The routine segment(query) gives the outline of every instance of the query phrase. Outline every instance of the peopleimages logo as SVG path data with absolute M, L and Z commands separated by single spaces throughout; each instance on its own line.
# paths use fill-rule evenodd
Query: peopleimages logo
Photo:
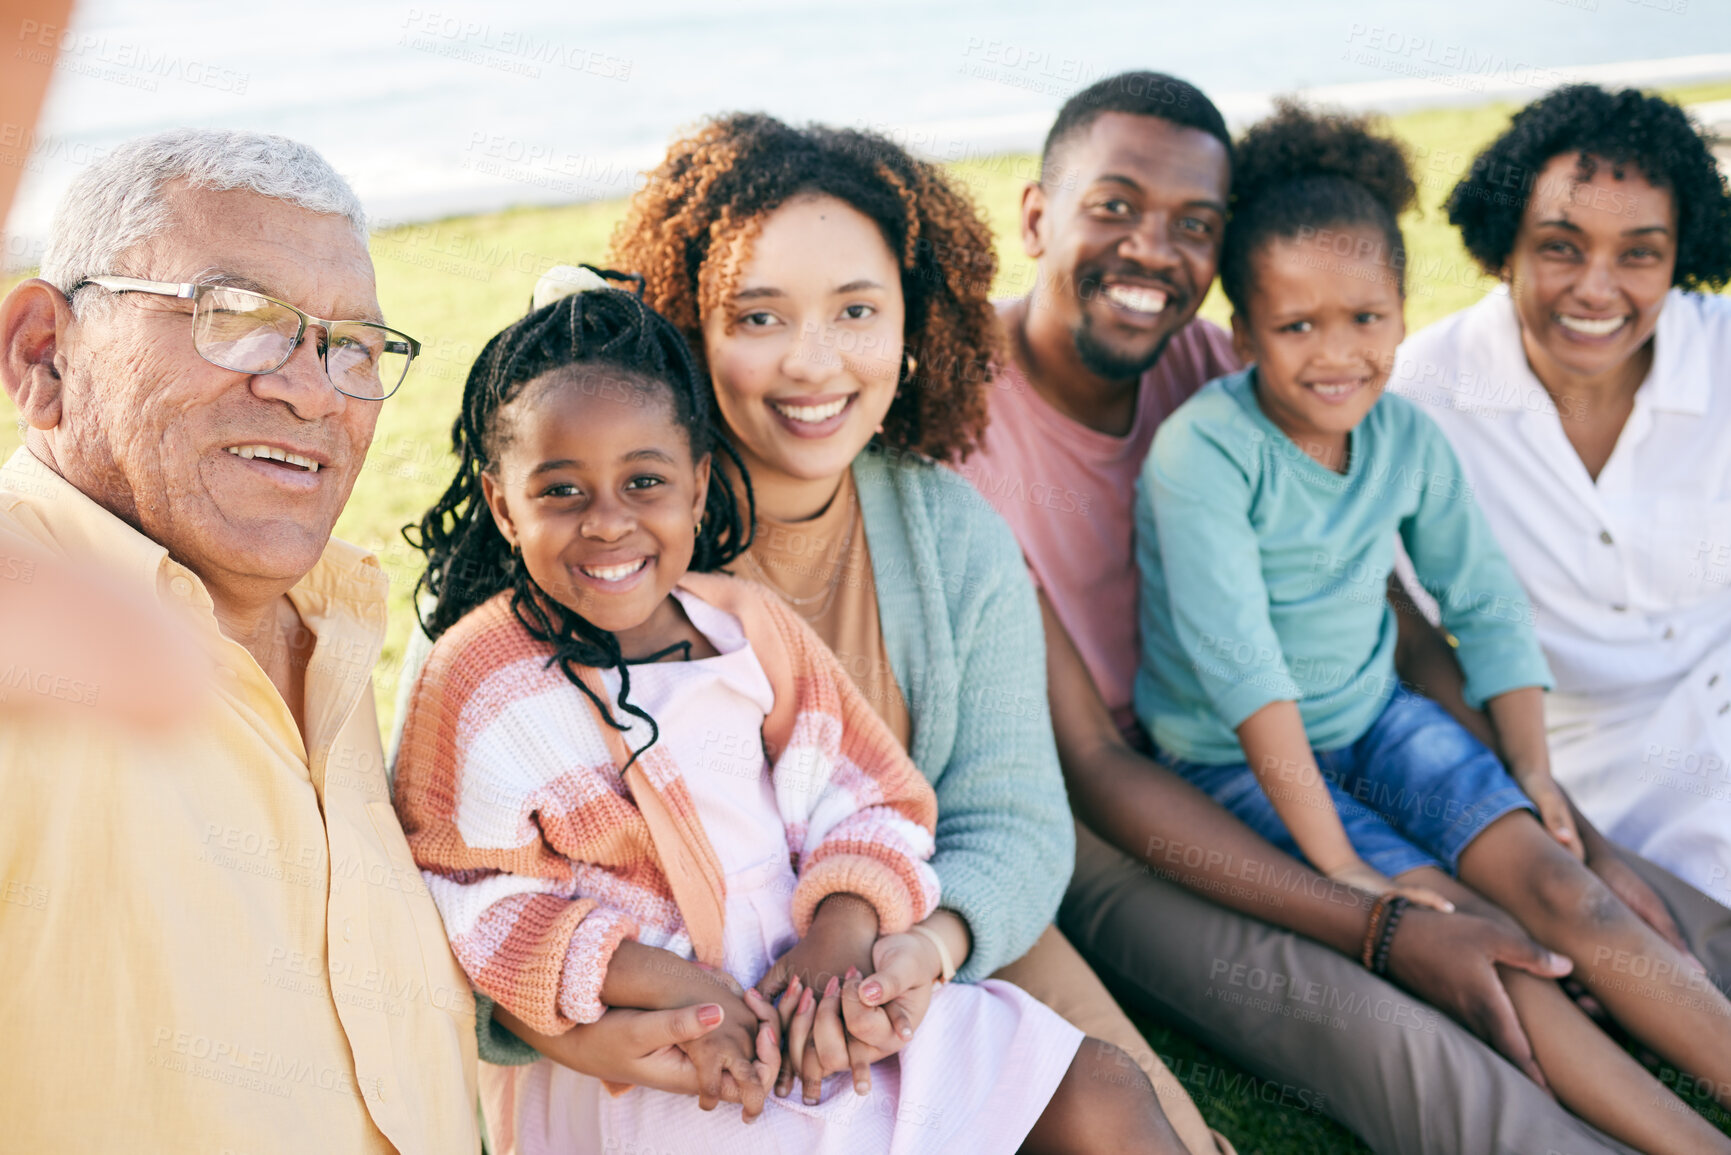
M 500 27 L 452 13 L 410 7 L 402 22 L 403 32 L 398 44 L 412 49 L 535 78 L 541 76 L 540 64 L 624 82 L 629 80 L 634 62 L 523 29 Z
M 71 29 L 27 19 L 20 22 L 13 58 L 41 65 L 53 64 L 60 70 L 80 73 L 126 86 L 157 92 L 160 80 L 171 80 L 234 95 L 246 95 L 251 74 L 183 55 L 173 51 L 85 32 L 75 34 Z

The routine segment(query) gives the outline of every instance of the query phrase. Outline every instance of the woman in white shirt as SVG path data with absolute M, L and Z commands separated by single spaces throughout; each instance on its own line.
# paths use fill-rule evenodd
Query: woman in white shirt
M 1661 98 L 1582 85 L 1561 89 L 1521 111 L 1452 193 L 1447 210 L 1473 256 L 1504 283 L 1483 300 L 1412 337 L 1402 346 L 1391 386 L 1423 403 L 1449 436 L 1478 500 L 1531 599 L 1536 625 L 1557 685 L 1546 704 L 1554 775 L 1589 819 L 1613 840 L 1668 868 L 1723 904 L 1731 904 L 1731 299 L 1700 293 L 1731 281 L 1731 196 L 1700 133 L 1679 108 Z

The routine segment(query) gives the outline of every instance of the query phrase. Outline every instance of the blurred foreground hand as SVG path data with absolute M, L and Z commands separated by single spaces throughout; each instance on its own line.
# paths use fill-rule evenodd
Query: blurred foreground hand
M 188 723 L 198 712 L 213 671 L 194 631 L 171 609 L 106 574 L 47 554 L 23 553 L 9 542 L 0 563 L 0 724 L 18 717 L 59 715 L 70 721 L 97 719 L 148 732 L 163 732 Z

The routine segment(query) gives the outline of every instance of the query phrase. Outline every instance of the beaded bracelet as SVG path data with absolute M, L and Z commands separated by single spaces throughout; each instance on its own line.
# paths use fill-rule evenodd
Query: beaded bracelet
M 1361 945 L 1360 958 L 1361 963 L 1367 970 L 1372 969 L 1375 949 L 1379 939 L 1381 926 L 1393 895 L 1385 893 L 1378 896 L 1373 906 L 1364 939 Z
M 1394 931 L 1394 926 L 1411 901 L 1395 893 L 1385 893 L 1378 896 L 1373 907 L 1359 956 L 1362 966 L 1380 975 L 1386 968 L 1387 955 Z
M 1381 925 L 1378 939 L 1373 953 L 1371 969 L 1376 975 L 1385 975 L 1387 971 L 1387 964 L 1395 930 L 1405 911 L 1411 904 L 1409 899 L 1398 895 L 1391 898 L 1388 904 L 1386 916 Z

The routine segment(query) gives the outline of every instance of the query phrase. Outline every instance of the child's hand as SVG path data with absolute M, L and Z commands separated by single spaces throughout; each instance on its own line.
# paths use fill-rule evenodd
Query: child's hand
M 796 978 L 807 989 L 820 994 L 833 976 L 840 981 L 851 966 L 865 972 L 872 967 L 872 949 L 878 934 L 876 910 L 864 900 L 850 894 L 831 894 L 819 905 L 807 935 L 784 954 L 756 984 L 756 989 L 772 1000 L 779 998 Z M 782 1020 L 784 1028 L 789 1016 L 784 1014 Z
M 773 1008 L 755 992 L 749 992 L 743 997 L 722 993 L 708 1000 L 722 1008 L 723 1023 L 708 1034 L 676 1046 L 689 1058 L 697 1074 L 699 1107 L 707 1112 L 724 1100 L 738 1100 L 742 1106 L 742 1120 L 749 1123 L 760 1115 L 780 1065 L 780 1049 Z
M 807 935 L 777 961 L 756 987 L 766 995 L 779 998 L 778 1020 L 785 1046 L 776 1093 L 785 1098 L 797 1076 L 805 1081 L 805 1102 L 817 1103 L 824 1073 L 854 1068 L 857 1086 L 869 1088 L 867 1050 L 846 1031 L 841 1010 L 841 986 L 847 974 L 857 975 L 873 966 L 872 951 L 877 938 L 876 909 L 853 894 L 833 894 L 821 903 Z
M 1540 821 L 1553 838 L 1579 860 L 1585 859 L 1583 842 L 1575 825 L 1568 802 L 1549 774 L 1528 776 L 1520 781 L 1522 788 L 1538 809 Z
M 1375 894 L 1396 893 L 1417 904 L 1443 912 L 1454 912 L 1454 903 L 1427 887 L 1398 884 L 1376 870 L 1361 859 L 1355 859 L 1345 865 L 1327 873 L 1329 878 Z

